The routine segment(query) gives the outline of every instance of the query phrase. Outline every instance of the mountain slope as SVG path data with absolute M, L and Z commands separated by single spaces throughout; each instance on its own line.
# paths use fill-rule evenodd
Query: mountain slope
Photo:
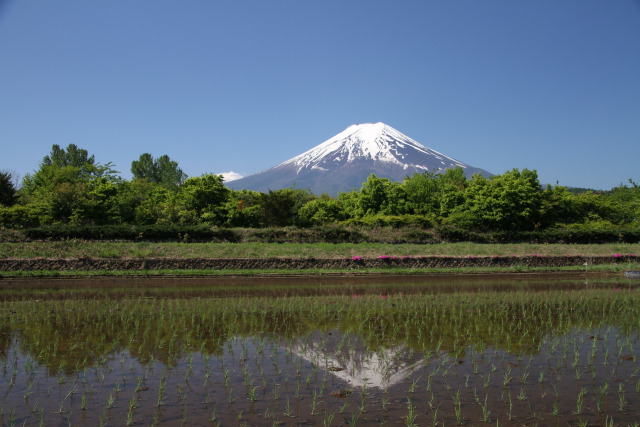
M 227 186 L 234 189 L 247 189 L 264 192 L 294 186 L 298 188 L 309 188 L 315 194 L 327 193 L 331 195 L 359 188 L 372 172 L 379 177 L 400 181 L 416 172 L 433 171 L 437 172 L 452 168 L 462 167 L 468 177 L 478 173 L 488 176 L 492 175 L 481 169 L 475 168 L 424 146 L 384 123 L 353 125 L 321 144 L 268 170 L 227 183 Z

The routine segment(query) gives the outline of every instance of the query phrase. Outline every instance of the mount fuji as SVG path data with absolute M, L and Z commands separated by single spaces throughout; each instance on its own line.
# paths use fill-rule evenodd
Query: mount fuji
M 388 178 L 394 181 L 400 181 L 416 172 L 421 173 L 427 171 L 442 173 L 447 169 L 462 167 L 467 178 L 477 173 L 487 176 L 492 176 L 489 172 L 466 164 L 426 147 L 388 125 L 381 123 L 354 124 L 328 140 L 301 154 L 267 170 L 226 183 L 227 187 L 234 189 L 245 189 L 263 192 L 291 187 L 302 189 L 309 189 L 315 194 L 325 193 L 332 195 L 342 192 L 358 189 L 371 173 L 381 178 Z

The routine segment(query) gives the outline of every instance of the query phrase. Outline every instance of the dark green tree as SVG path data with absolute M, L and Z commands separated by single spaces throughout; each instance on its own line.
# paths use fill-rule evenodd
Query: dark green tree
M 287 226 L 296 224 L 298 212 L 303 205 L 314 198 L 310 191 L 300 189 L 286 188 L 262 194 L 260 202 L 262 223 L 266 226 Z
M 176 189 L 183 183 L 187 176 L 178 166 L 177 162 L 170 159 L 168 155 L 163 155 L 156 159 L 149 153 L 143 153 L 138 160 L 132 162 L 131 166 L 131 170 L 134 179 L 143 179 L 157 183 L 167 188 Z
M 12 173 L 5 171 L 0 171 L 0 205 L 11 206 L 15 204 L 17 200 L 17 190 L 14 181 Z

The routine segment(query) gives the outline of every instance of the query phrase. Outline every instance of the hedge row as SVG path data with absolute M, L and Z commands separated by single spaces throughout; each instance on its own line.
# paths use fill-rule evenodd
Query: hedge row
M 129 225 L 82 226 L 56 225 L 15 231 L 5 229 L 0 236 L 0 241 L 31 240 L 58 240 L 71 239 L 96 240 L 211 242 L 318 243 L 361 243 L 365 242 L 386 243 L 429 243 L 452 242 L 497 243 L 555 243 L 578 244 L 617 243 L 640 243 L 640 230 L 585 230 L 548 230 L 533 232 L 503 232 L 481 233 L 443 226 L 428 230 L 409 227 L 399 229 L 391 227 L 379 228 L 365 228 L 334 226 L 307 228 L 288 227 L 284 228 L 240 229 L 217 228 L 208 226 L 158 225 L 139 226 Z
M 228 229 L 219 229 L 208 226 L 157 225 L 138 226 L 130 225 L 75 226 L 65 225 L 53 225 L 21 230 L 24 236 L 29 239 L 36 240 L 57 240 L 72 239 L 95 240 L 119 240 L 142 241 L 206 241 L 235 242 L 239 241 L 237 234 Z
M 293 242 L 298 243 L 362 243 L 368 241 L 367 236 L 361 232 L 355 229 L 349 229 L 341 227 L 335 227 L 328 226 L 324 227 L 304 228 L 279 228 L 249 229 L 239 230 L 238 234 L 242 235 L 241 241 L 254 242 L 277 243 Z
M 367 236 L 356 230 L 339 227 L 295 228 L 232 229 L 203 226 L 159 225 L 136 226 L 132 225 L 79 226 L 59 225 L 54 225 L 20 230 L 4 230 L 1 240 L 7 241 L 28 240 L 63 240 L 67 239 L 98 240 L 154 241 L 207 242 L 254 242 L 277 243 L 289 242 L 306 243 L 324 242 L 331 243 L 359 243 L 367 241 Z
M 436 235 L 440 241 L 449 242 L 461 242 L 465 241 L 479 243 L 549 243 L 582 244 L 621 243 L 640 243 L 640 230 L 619 229 L 617 230 L 598 230 L 582 229 L 578 230 L 554 229 L 538 231 L 516 232 L 501 232 L 481 233 L 448 227 L 440 227 L 435 230 Z

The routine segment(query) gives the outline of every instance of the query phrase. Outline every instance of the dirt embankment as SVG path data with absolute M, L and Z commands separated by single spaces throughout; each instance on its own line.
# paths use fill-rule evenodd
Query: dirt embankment
M 357 259 L 273 258 L 230 259 L 190 258 L 181 259 L 171 258 L 80 258 L 60 259 L 42 258 L 20 259 L 0 259 L 0 271 L 27 271 L 48 270 L 52 271 L 77 270 L 225 270 L 266 270 L 275 269 L 296 270 L 319 269 L 352 269 L 385 267 L 422 268 L 501 267 L 517 266 L 530 267 L 555 267 L 638 262 L 637 256 L 625 256 L 616 257 L 606 256 L 595 257 L 579 256 L 557 256 L 495 257 L 388 257 L 366 259 Z

